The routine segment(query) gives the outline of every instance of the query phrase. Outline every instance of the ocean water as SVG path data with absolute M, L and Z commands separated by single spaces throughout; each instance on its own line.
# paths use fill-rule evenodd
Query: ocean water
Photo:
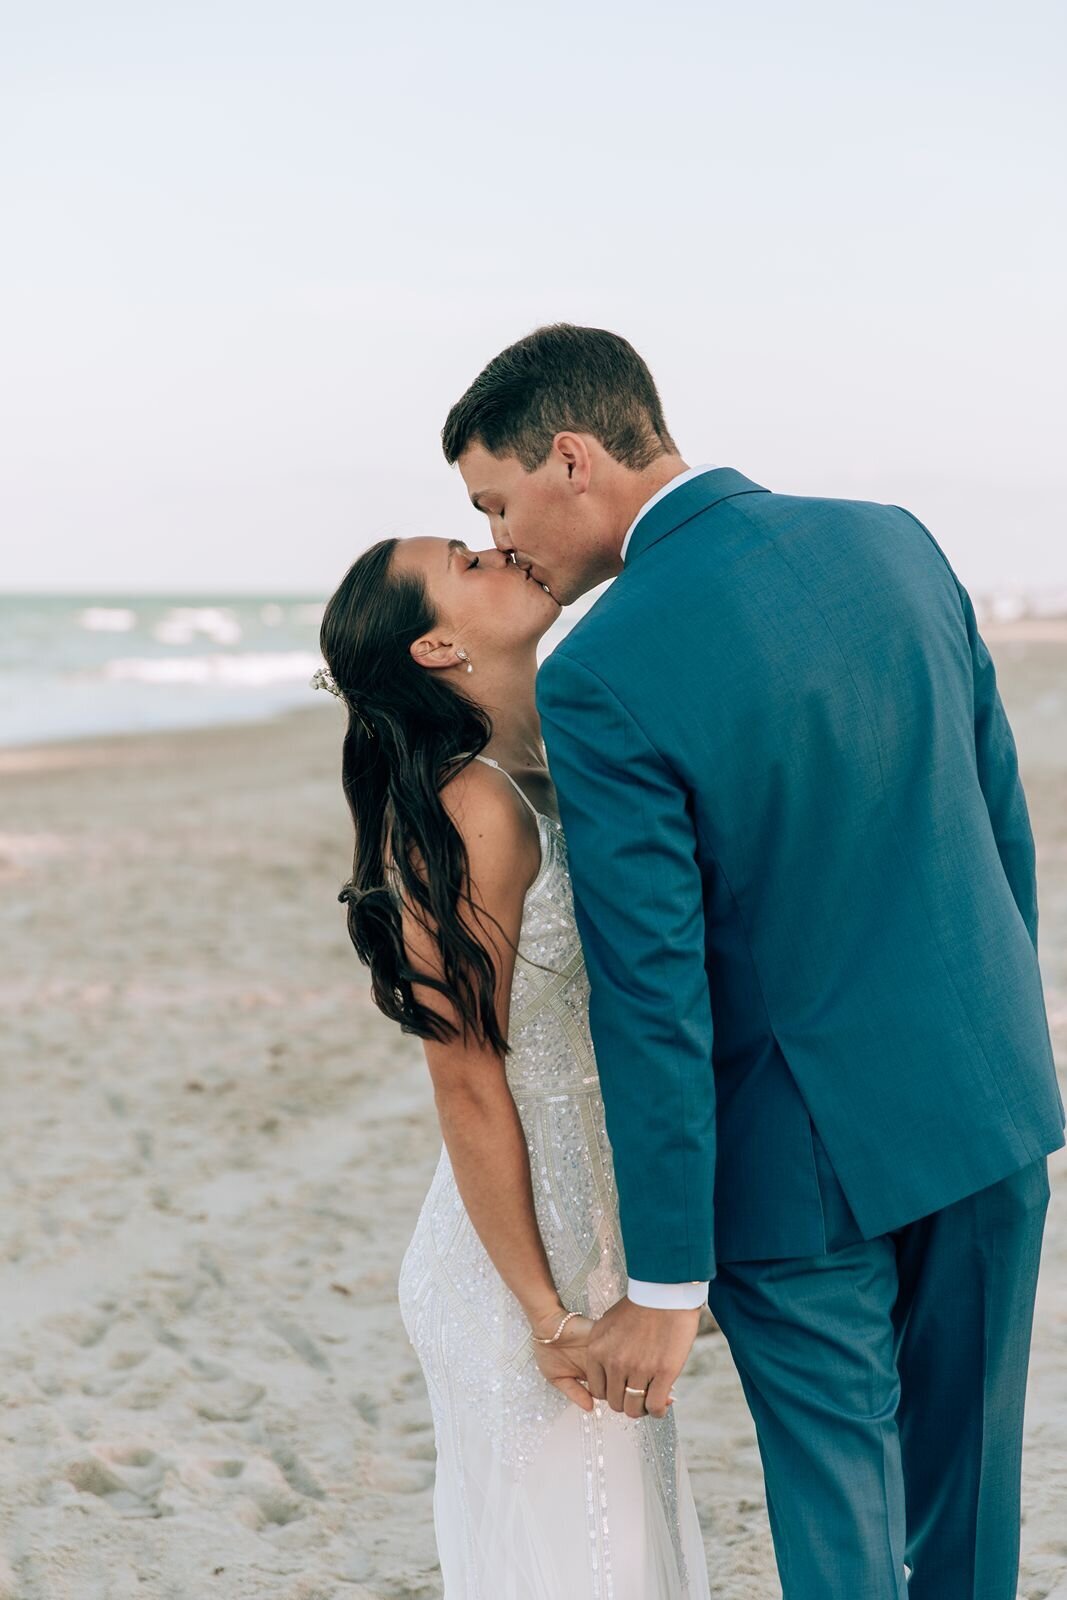
M 321 661 L 318 638 L 325 596 L 0 595 L 0 746 L 21 746 L 99 734 L 149 731 L 255 720 L 323 699 L 308 683 Z M 1036 715 L 1035 743 L 1046 745 L 1055 723 L 1057 740 L 1062 740 L 1063 668 L 1067 651 L 999 644 L 995 655 L 1007 665 L 1019 650 L 1043 683 L 1028 684 L 1018 711 L 1029 721 Z M 1038 595 L 973 595 L 980 622 L 1067 618 L 1067 589 Z M 603 591 L 599 587 L 558 617 L 538 649 L 541 660 Z
M 324 699 L 321 691 L 311 690 L 309 679 L 322 662 L 318 641 L 325 596 L 0 595 L 0 747 L 23 746 L 94 735 L 164 730 L 256 720 Z M 552 626 L 539 651 L 543 658 L 600 591 L 595 590 Z
M 311 702 L 315 694 L 308 681 L 321 662 L 317 639 L 325 598 L 281 596 L 45 596 L 0 594 L 0 746 L 26 745 L 95 734 L 146 731 L 252 720 Z

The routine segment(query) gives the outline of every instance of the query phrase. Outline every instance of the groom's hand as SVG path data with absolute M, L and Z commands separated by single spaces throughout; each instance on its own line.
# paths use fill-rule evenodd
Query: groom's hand
M 589 1391 L 595 1398 L 606 1399 L 613 1410 L 633 1416 L 665 1416 L 673 1383 L 682 1370 L 692 1348 L 700 1318 L 700 1310 L 664 1310 L 641 1306 L 623 1297 L 595 1322 L 586 1348 L 586 1375 Z M 628 1388 L 647 1391 L 646 1395 L 625 1392 Z

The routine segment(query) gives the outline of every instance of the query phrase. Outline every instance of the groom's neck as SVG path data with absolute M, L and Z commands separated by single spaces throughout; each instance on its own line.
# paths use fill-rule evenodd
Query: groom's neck
M 688 465 L 678 453 L 658 457 L 646 468 L 638 472 L 626 470 L 620 482 L 618 498 L 617 531 L 615 550 L 619 571 L 622 567 L 621 550 L 624 537 L 639 512 L 649 499 L 676 477 L 688 469 Z

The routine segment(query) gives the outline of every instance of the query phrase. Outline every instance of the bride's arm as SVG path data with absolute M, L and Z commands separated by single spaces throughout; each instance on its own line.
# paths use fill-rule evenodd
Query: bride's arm
M 507 1084 L 503 1059 L 493 1048 L 469 1035 L 446 1043 L 423 1040 L 442 1133 L 464 1207 L 498 1273 L 518 1299 L 535 1333 L 546 1337 L 555 1332 L 563 1312 L 536 1219 L 525 1134 Z M 442 801 L 465 841 L 470 864 L 471 899 L 489 915 L 481 917 L 466 905 L 464 919 L 493 959 L 497 974 L 495 1002 L 500 1029 L 506 1037 L 516 945 L 519 936 L 525 892 L 538 871 L 538 846 L 522 803 L 494 776 L 481 767 L 465 769 L 442 790 Z M 421 926 L 405 905 L 402 918 L 407 959 L 417 971 L 441 977 L 440 954 L 431 931 Z M 456 1023 L 459 1015 L 444 997 L 427 986 L 412 985 L 419 1002 Z

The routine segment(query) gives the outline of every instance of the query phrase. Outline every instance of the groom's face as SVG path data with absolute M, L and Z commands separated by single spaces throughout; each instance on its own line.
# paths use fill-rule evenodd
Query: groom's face
M 495 546 L 513 555 L 518 564 L 528 569 L 534 581 L 547 587 L 559 604 L 568 605 L 591 586 L 587 576 L 588 552 L 596 542 L 595 501 L 586 493 L 581 478 L 581 470 L 556 444 L 544 464 L 528 473 L 515 456 L 494 457 L 480 442 L 473 442 L 460 456 L 457 463 L 473 505 L 486 516 Z

